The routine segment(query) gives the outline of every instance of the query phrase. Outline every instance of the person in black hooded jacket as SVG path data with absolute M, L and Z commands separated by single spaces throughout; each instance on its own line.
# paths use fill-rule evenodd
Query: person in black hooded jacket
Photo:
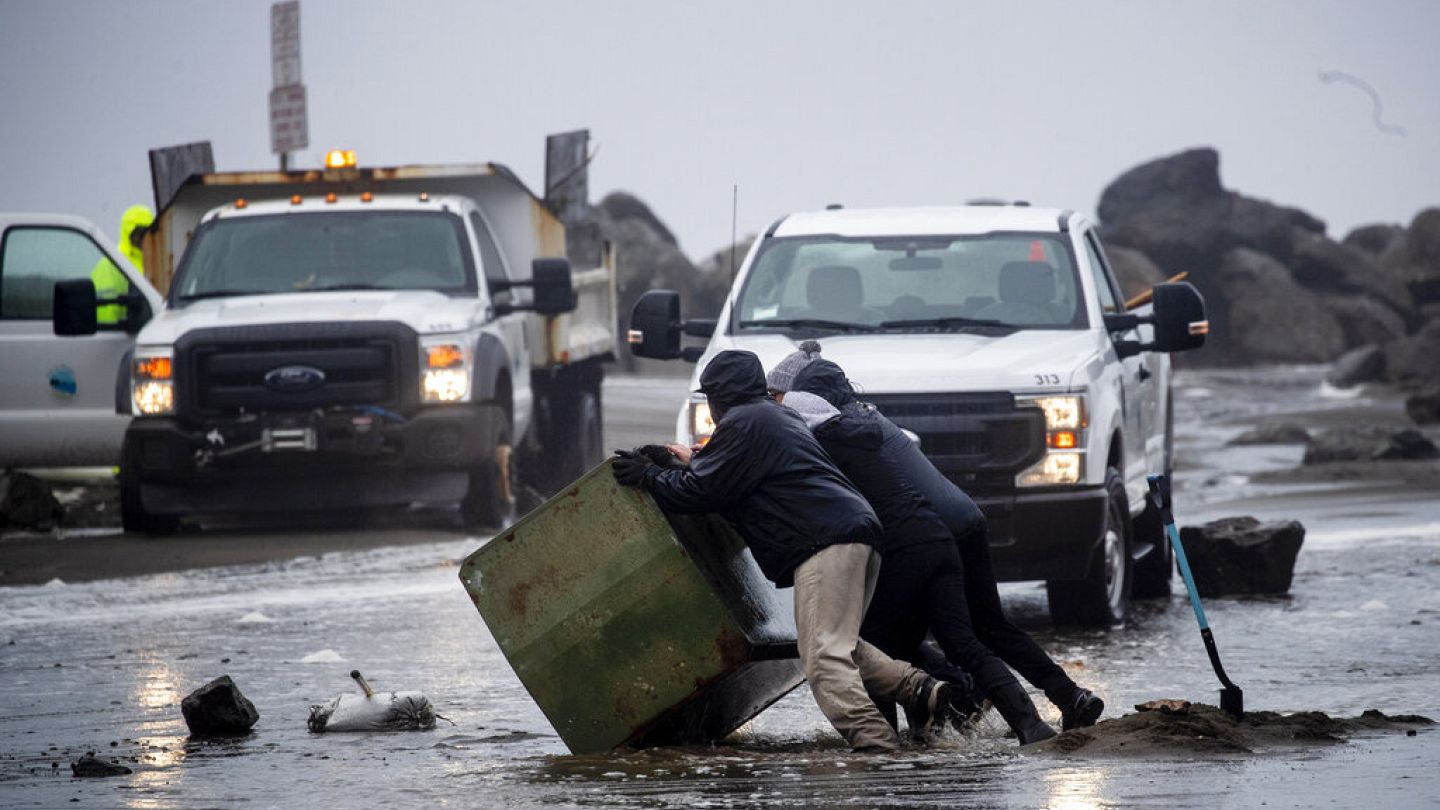
M 901 658 L 913 657 L 928 633 L 933 633 L 946 658 L 966 670 L 1013 730 L 1022 745 L 1054 737 L 1056 731 L 1040 719 L 1031 699 L 1002 660 L 975 638 L 965 598 L 963 565 L 949 528 L 911 482 L 893 454 L 885 452 L 881 416 L 876 410 L 860 406 L 840 410 L 807 389 L 808 382 L 835 364 L 817 360 L 796 375 L 793 391 L 784 395 L 783 403 L 802 415 L 829 456 L 872 505 L 882 522 L 884 559 L 874 597 L 861 628 L 861 636 L 888 654 Z
M 836 729 L 858 750 L 894 750 L 900 739 L 869 696 L 897 699 L 926 723 L 935 722 L 948 700 L 949 684 L 933 679 L 912 665 L 891 658 L 859 638 L 860 625 L 879 570 L 880 522 L 863 496 L 843 477 L 798 416 L 769 399 L 763 368 L 754 353 L 728 350 L 717 355 L 700 375 L 700 389 L 707 397 L 716 426 L 708 444 L 694 453 L 689 469 L 662 469 L 645 456 L 625 454 L 613 464 L 617 482 L 646 489 L 663 509 L 678 512 L 720 512 L 736 526 L 765 575 L 779 587 L 794 585 L 797 642 L 805 673 L 818 705 Z

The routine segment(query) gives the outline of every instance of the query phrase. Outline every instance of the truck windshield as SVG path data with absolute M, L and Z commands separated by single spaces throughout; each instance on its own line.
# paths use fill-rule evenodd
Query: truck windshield
M 767 240 L 746 279 L 735 308 L 734 328 L 742 331 L 763 330 L 784 332 L 986 330 L 1006 332 L 1021 329 L 1081 329 L 1088 325 L 1072 254 L 1064 235 L 1009 232 L 972 236 L 940 236 L 849 238 L 835 236 L 785 237 Z
M 475 274 L 461 219 L 451 213 L 371 210 L 265 215 L 214 219 L 199 229 L 180 263 L 172 293 L 180 301 L 226 296 L 364 289 L 418 289 L 457 293 L 476 290 Z

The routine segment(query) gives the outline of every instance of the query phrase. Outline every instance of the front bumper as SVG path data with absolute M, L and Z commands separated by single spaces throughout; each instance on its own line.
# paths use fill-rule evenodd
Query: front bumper
M 471 468 L 492 453 L 498 438 L 501 411 L 494 405 L 468 404 L 424 409 L 407 418 L 392 413 L 358 409 L 264 416 L 193 424 L 173 418 L 136 418 L 126 432 L 127 459 L 147 512 L 182 515 L 423 504 L 453 504 L 466 496 Z
M 978 496 L 973 499 L 986 515 L 991 553 L 997 579 L 1003 581 L 1050 580 L 1074 580 L 1083 578 L 1100 542 L 1106 521 L 1107 495 L 1103 487 L 1061 489 L 992 496 Z

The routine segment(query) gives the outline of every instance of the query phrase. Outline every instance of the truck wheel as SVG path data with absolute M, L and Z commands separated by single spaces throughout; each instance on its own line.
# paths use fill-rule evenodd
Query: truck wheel
M 585 390 L 576 394 L 570 401 L 570 426 L 566 432 L 570 441 L 564 451 L 572 461 L 568 468 L 567 480 L 558 483 L 564 487 L 602 461 L 605 455 L 599 397 L 597 392 Z
M 508 415 L 502 410 L 499 417 L 500 421 L 496 445 L 489 456 L 471 469 L 468 494 L 461 503 L 461 514 L 466 529 L 474 531 L 486 529 L 500 531 L 513 524 L 516 516 L 516 498 L 514 492 L 516 458 L 512 445 L 512 435 Z
M 1131 556 L 1131 529 L 1126 494 L 1120 473 L 1113 467 L 1106 470 L 1107 506 L 1099 554 L 1092 561 L 1084 578 L 1076 581 L 1047 581 L 1047 592 L 1051 617 L 1054 624 L 1089 627 L 1109 627 L 1123 621 L 1131 594 L 1133 567 Z
M 145 509 L 140 490 L 138 448 L 126 439 L 123 443 L 119 480 L 122 529 L 127 532 L 154 535 L 170 535 L 179 531 L 180 523 L 178 516 L 152 514 Z

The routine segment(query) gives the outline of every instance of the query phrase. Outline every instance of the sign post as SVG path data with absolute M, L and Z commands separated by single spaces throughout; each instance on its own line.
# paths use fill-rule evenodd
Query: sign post
M 269 97 L 271 152 L 279 155 L 281 172 L 288 170 L 288 153 L 308 147 L 308 129 L 306 93 L 301 74 L 299 0 L 286 0 L 272 4 L 271 11 L 272 86 Z

